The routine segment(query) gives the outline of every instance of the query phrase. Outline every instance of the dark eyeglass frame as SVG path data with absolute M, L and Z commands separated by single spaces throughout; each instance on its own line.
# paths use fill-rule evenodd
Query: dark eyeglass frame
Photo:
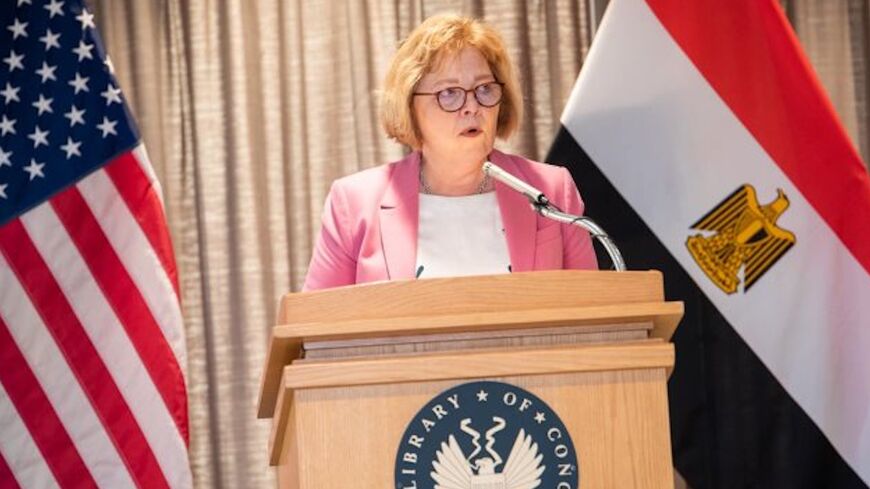
M 470 89 L 465 89 L 458 86 L 451 86 L 435 92 L 414 92 L 412 96 L 435 96 L 436 102 L 443 111 L 450 113 L 459 111 L 466 105 L 468 93 L 473 93 L 477 103 L 483 107 L 490 108 L 499 105 L 503 99 L 504 91 L 503 91 L 505 83 L 497 81 L 484 82 Z M 456 89 L 461 90 L 463 93 L 462 103 L 456 109 L 452 110 L 445 109 L 442 105 L 439 95 L 440 94 L 445 91 Z M 494 103 L 489 105 L 482 103 L 478 96 L 477 91 L 478 89 L 488 85 L 499 85 L 501 88 L 501 93 L 498 100 Z

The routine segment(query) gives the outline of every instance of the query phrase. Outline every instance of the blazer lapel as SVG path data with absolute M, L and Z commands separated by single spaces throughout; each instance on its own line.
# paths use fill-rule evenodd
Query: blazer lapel
M 495 189 L 502 219 L 505 229 L 507 243 L 511 261 L 512 272 L 533 271 L 536 248 L 536 214 L 531 208 L 528 199 L 519 193 L 499 182 L 495 182 Z M 517 177 L 525 180 L 525 177 L 511 158 L 494 149 L 490 156 L 491 162 Z
M 415 277 L 415 270 L 418 230 L 419 184 L 420 152 L 415 152 L 395 164 L 380 205 L 379 215 L 381 240 L 389 280 L 411 279 Z

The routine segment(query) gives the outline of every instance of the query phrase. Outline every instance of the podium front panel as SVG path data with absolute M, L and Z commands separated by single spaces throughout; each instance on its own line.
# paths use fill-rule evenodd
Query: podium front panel
M 444 392 L 466 382 L 496 381 L 512 385 L 531 393 L 552 409 L 567 429 L 575 451 L 577 466 L 572 469 L 561 467 L 563 471 L 576 470 L 580 487 L 601 488 L 673 488 L 666 386 L 667 373 L 664 368 L 570 373 L 320 388 L 302 388 L 294 391 L 279 463 L 279 486 L 304 489 L 345 488 L 395 488 L 398 467 L 397 456 L 409 440 L 404 439 L 406 429 L 421 409 Z M 417 487 L 433 487 L 433 460 L 419 459 L 414 480 Z M 432 422 L 446 421 L 452 415 L 460 415 L 469 403 L 482 402 L 471 396 L 453 399 L 461 405 L 457 410 L 445 398 L 440 421 L 434 412 Z M 557 445 L 545 437 L 534 440 L 540 453 L 554 449 Z M 520 407 L 520 399 L 489 399 L 485 402 L 503 402 L 506 409 Z M 447 439 L 418 441 L 440 445 Z M 528 423 L 539 423 L 529 416 Z M 457 431 L 455 437 L 468 436 Z

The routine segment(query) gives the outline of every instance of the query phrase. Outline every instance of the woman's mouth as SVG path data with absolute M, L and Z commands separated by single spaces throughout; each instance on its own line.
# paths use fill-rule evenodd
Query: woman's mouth
M 461 136 L 470 137 L 474 137 L 479 135 L 483 133 L 482 132 L 479 128 L 473 127 L 471 127 L 464 130 L 460 133 Z

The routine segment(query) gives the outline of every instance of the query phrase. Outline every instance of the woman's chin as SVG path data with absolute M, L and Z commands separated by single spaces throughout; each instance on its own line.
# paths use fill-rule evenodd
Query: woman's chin
M 456 147 L 466 154 L 472 154 L 477 157 L 486 158 L 492 150 L 493 146 L 493 141 L 490 140 L 482 135 L 474 137 L 468 137 L 460 136 Z
M 482 161 L 486 159 L 493 149 L 493 141 L 488 138 L 482 136 L 474 137 L 468 137 L 460 136 L 449 140 L 441 141 L 440 144 L 434 144 L 428 147 L 424 145 L 422 150 L 425 154 L 428 150 L 433 156 L 437 154 L 451 159 L 456 158 L 463 160 L 478 160 Z

